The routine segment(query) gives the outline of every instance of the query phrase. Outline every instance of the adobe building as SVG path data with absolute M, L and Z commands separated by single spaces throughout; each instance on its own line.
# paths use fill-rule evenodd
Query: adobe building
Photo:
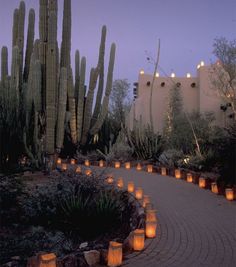
M 183 102 L 183 109 L 188 113 L 195 111 L 203 113 L 208 112 L 212 112 L 214 113 L 217 125 L 222 126 L 226 125 L 230 119 L 229 116 L 229 111 L 222 111 L 225 104 L 217 93 L 212 84 L 212 74 L 213 70 L 211 66 L 205 66 L 203 61 L 197 66 L 197 76 L 192 78 L 189 73 L 184 77 L 176 77 L 173 72 L 170 77 L 160 77 L 158 73 L 156 73 L 154 83 L 152 97 L 152 105 L 153 123 L 154 131 L 157 132 L 162 133 L 164 125 L 164 121 L 168 106 L 168 99 L 170 94 L 170 90 L 175 86 L 179 86 Z M 144 125 L 150 124 L 150 118 L 149 109 L 151 86 L 153 75 L 144 73 L 144 71 L 140 71 L 138 83 L 133 84 L 137 86 L 134 90 L 134 101 L 132 105 L 131 110 L 127 118 L 127 125 L 129 129 L 133 129 L 134 118 Z

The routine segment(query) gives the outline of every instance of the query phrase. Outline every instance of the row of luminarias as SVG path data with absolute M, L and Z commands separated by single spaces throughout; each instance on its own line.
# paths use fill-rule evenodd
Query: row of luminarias
M 231 201 L 234 200 L 234 190 L 231 188 L 226 188 L 225 191 L 225 195 L 226 199 Z M 198 183 L 198 184 L 200 188 L 206 188 L 207 186 L 207 179 L 203 177 L 200 177 Z M 216 182 L 212 182 L 211 185 L 211 191 L 216 194 L 219 194 L 219 190 L 218 186 Z M 181 170 L 179 169 L 175 169 L 175 178 L 177 179 L 181 179 L 182 175 L 181 174 Z M 191 173 L 187 173 L 187 179 L 186 179 L 188 183 L 193 183 L 193 175 Z
M 205 65 L 204 61 L 202 61 L 197 65 L 197 69 L 199 69 Z M 177 77 L 176 76 L 175 73 L 171 73 L 170 77 L 173 78 Z M 143 75 L 145 73 L 144 70 L 140 70 L 140 75 Z M 187 73 L 186 76 L 187 78 L 191 78 L 191 74 L 189 73 Z M 155 77 L 160 77 L 160 74 L 157 72 L 156 71 Z
M 145 210 L 146 217 L 145 224 L 145 229 L 137 229 L 132 232 L 132 245 L 134 251 L 143 251 L 145 244 L 145 238 L 155 238 L 156 234 L 157 222 L 156 211 L 153 207 L 150 197 L 148 195 L 144 195 L 143 189 L 140 187 L 135 188 L 135 185 L 133 181 L 129 181 L 127 185 L 127 191 L 135 196 L 136 199 L 141 202 L 142 206 Z M 122 247 L 123 247 L 122 243 L 115 242 L 111 240 L 109 244 L 108 255 L 108 266 L 113 267 L 120 266 L 122 263 Z M 62 171 L 67 171 L 67 163 L 62 163 L 61 159 L 57 159 L 57 163 L 60 167 Z M 119 177 L 116 182 L 117 188 L 124 189 L 124 182 L 122 177 Z M 108 184 L 114 184 L 115 181 L 113 175 L 109 175 L 106 179 Z M 84 173 L 88 176 L 92 174 L 92 169 L 86 169 Z M 77 166 L 75 170 L 77 173 L 81 173 L 82 171 L 80 166 Z M 91 166 L 89 160 L 85 160 L 85 166 L 87 167 Z M 153 171 L 152 165 L 148 165 L 148 173 Z M 99 166 L 104 168 L 104 161 L 99 161 Z M 129 162 L 124 165 L 128 169 L 132 168 Z M 70 165 L 75 165 L 76 163 L 74 159 L 71 159 Z M 115 165 L 116 168 L 120 168 L 120 163 L 116 162 Z M 141 170 L 141 164 L 137 164 L 137 170 Z
M 226 199 L 231 201 L 234 200 L 234 190 L 231 188 L 227 188 L 226 187 L 225 192 Z M 207 181 L 204 177 L 200 177 L 198 183 L 200 188 L 206 188 Z M 219 194 L 219 191 L 218 186 L 216 182 L 212 182 L 211 185 L 211 191 L 216 194 Z M 176 179 L 180 179 L 182 178 L 181 171 L 180 169 L 175 169 L 175 177 Z M 192 183 L 193 181 L 193 177 L 191 173 L 187 173 L 187 182 Z M 153 166 L 151 165 L 147 165 L 146 167 L 147 172 L 152 173 L 153 171 Z M 167 175 L 167 171 L 165 167 L 161 167 L 161 175 L 165 176 Z M 127 161 L 124 165 L 125 169 L 130 169 L 131 167 L 131 163 Z M 117 160 L 114 164 L 115 169 L 116 168 L 120 168 L 121 167 L 121 163 Z M 143 169 L 142 165 L 139 162 L 135 168 L 139 171 Z M 106 163 L 102 160 L 99 161 L 99 166 L 104 168 L 105 164 Z M 85 160 L 85 166 L 90 166 L 90 164 L 89 160 Z M 90 169 L 89 169 L 84 172 L 88 175 L 92 174 Z M 81 168 L 79 167 L 78 166 L 76 172 L 81 172 Z M 75 159 L 71 159 L 71 164 L 75 164 Z M 58 163 L 61 163 L 61 159 L 58 159 Z M 64 163 L 65 167 L 66 169 L 66 163 L 65 165 Z M 63 165 L 62 168 L 63 170 Z

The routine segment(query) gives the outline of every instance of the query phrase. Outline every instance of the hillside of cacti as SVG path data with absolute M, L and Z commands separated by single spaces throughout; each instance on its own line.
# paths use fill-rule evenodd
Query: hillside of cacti
M 39 37 L 35 37 L 35 13 L 34 9 L 29 9 L 27 36 L 25 36 L 26 16 L 26 9 L 24 1 L 20 2 L 19 7 L 14 10 L 13 16 L 12 39 L 12 47 L 3 46 L 1 50 L 0 114 L 0 167 L 16 163 L 23 154 L 29 158 L 33 166 L 38 167 L 45 166 L 49 169 L 53 168 L 56 158 L 64 150 L 66 145 L 73 149 L 74 153 L 83 151 L 84 152 L 91 141 L 100 132 L 107 114 L 110 94 L 112 87 L 116 45 L 113 43 L 110 48 L 109 63 L 107 71 L 104 66 L 106 35 L 106 26 L 102 26 L 101 40 L 97 65 L 87 73 L 85 56 L 81 56 L 78 49 L 75 54 L 75 59 L 71 60 L 71 29 L 72 25 L 71 10 L 71 0 L 64 0 L 64 4 L 62 28 L 62 41 L 59 45 L 57 32 L 58 22 L 58 0 L 39 0 Z M 8 53 L 12 53 L 10 67 L 8 71 Z M 89 79 L 89 85 L 85 84 L 87 75 Z M 107 72 L 107 78 L 103 75 Z M 26 37 L 26 48 L 24 46 Z

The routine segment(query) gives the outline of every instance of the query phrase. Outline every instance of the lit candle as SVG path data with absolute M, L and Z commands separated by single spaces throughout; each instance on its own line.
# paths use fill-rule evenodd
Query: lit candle
M 76 171 L 76 173 L 81 173 L 81 167 L 79 166 L 77 166 Z
M 213 193 L 218 194 L 219 193 L 217 183 L 216 182 L 212 182 L 211 185 L 211 190 Z
M 54 253 L 50 253 L 48 254 L 43 254 L 39 255 L 39 259 L 37 260 L 39 261 L 37 266 L 42 267 L 55 267 L 57 266 L 56 261 L 56 255 Z
M 144 229 L 136 229 L 135 231 L 134 229 L 133 236 L 133 247 L 134 251 L 140 251 L 144 249 L 145 239 L 145 234 Z
M 121 178 L 118 178 L 117 182 L 117 186 L 120 188 L 123 188 L 124 185 L 123 178 L 119 177 Z
M 138 163 L 136 168 L 138 171 L 142 170 L 142 167 L 140 163 Z
M 120 163 L 121 162 L 117 161 L 115 163 L 115 168 L 120 168 Z
M 101 160 L 99 162 L 99 167 L 104 167 L 104 162 L 105 161 Z
M 135 192 L 135 195 L 136 199 L 141 200 L 143 197 L 143 189 L 140 187 L 138 187 Z
M 146 204 L 150 203 L 150 197 L 148 195 L 144 195 L 143 200 L 143 206 L 145 209 L 146 205 Z
M 156 236 L 156 232 L 157 222 L 155 221 L 146 221 L 146 228 L 145 230 L 147 239 L 148 238 L 154 238 Z
M 188 183 L 192 183 L 193 182 L 193 178 L 191 173 L 187 173 L 187 181 Z
M 121 265 L 122 263 L 122 244 L 117 242 L 112 241 L 111 240 L 109 244 L 108 255 L 108 266 L 111 267 L 116 267 Z
M 147 165 L 147 171 L 148 173 L 152 173 L 153 171 L 153 166 L 151 165 Z
M 65 163 L 61 164 L 61 169 L 62 171 L 66 171 L 67 169 L 67 165 L 68 164 Z
M 75 165 L 75 159 L 71 159 L 71 164 L 74 165 Z
M 134 182 L 130 181 L 129 183 L 128 181 L 128 191 L 129 193 L 133 193 L 134 191 Z
M 232 188 L 229 188 L 225 189 L 225 191 L 226 199 L 231 201 L 234 200 L 234 192 Z
M 201 177 L 199 179 L 199 187 L 201 188 L 205 188 L 206 186 L 206 179 Z
M 86 168 L 85 173 L 87 176 L 91 176 L 92 172 L 92 170 L 91 169 L 87 169 Z
M 59 166 L 62 162 L 61 158 L 58 158 L 57 160 L 57 164 L 59 164 Z
M 180 169 L 175 169 L 175 177 L 176 179 L 180 179 L 181 177 L 181 173 Z
M 149 221 L 147 222 L 152 222 L 152 221 L 156 222 L 157 221 L 156 216 L 156 210 L 152 209 L 148 209 L 147 211 L 146 209 L 146 222 Z
M 86 160 L 85 161 L 85 166 L 88 166 L 86 167 L 90 166 L 90 163 L 88 159 Z
M 108 184 L 112 184 L 114 180 L 115 179 L 111 176 L 108 176 L 107 178 L 107 182 Z
M 165 167 L 162 167 L 161 170 L 161 175 L 166 176 L 167 174 L 167 172 Z
M 131 166 L 130 162 L 126 162 L 125 165 L 125 166 L 126 169 L 130 169 L 131 167 Z

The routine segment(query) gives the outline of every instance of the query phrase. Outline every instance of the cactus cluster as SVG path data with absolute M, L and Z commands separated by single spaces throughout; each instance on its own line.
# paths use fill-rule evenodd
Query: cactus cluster
M 78 49 L 75 54 L 75 75 L 73 75 L 71 63 L 71 0 L 64 0 L 63 24 L 61 49 L 59 49 L 57 38 L 58 10 L 57 0 L 39 0 L 39 39 L 35 39 L 35 13 L 33 9 L 29 9 L 26 49 L 24 53 L 25 2 L 21 1 L 19 7 L 14 12 L 12 34 L 12 53 L 11 72 L 9 77 L 8 70 L 8 47 L 2 47 L 1 58 L 0 107 L 1 111 L 0 122 L 0 136 L 8 134 L 8 142 L 10 142 L 9 132 L 15 131 L 14 138 L 17 136 L 19 150 L 23 150 L 37 167 L 46 162 L 51 162 L 55 155 L 59 153 L 63 147 L 65 136 L 65 129 L 71 143 L 79 149 L 87 144 L 93 135 L 97 134 L 101 128 L 107 114 L 109 98 L 112 86 L 115 52 L 115 44 L 111 44 L 110 57 L 106 85 L 104 91 L 104 64 L 106 33 L 106 26 L 103 25 L 97 66 L 90 70 L 89 85 L 86 93 L 86 57 L 81 57 Z M 1 152 L 1 164 L 11 154 L 8 150 L 5 154 Z M 95 106 L 93 110 L 93 102 L 95 102 Z M 97 86 L 97 95 L 95 95 Z M 10 128 L 15 125 L 14 129 Z

